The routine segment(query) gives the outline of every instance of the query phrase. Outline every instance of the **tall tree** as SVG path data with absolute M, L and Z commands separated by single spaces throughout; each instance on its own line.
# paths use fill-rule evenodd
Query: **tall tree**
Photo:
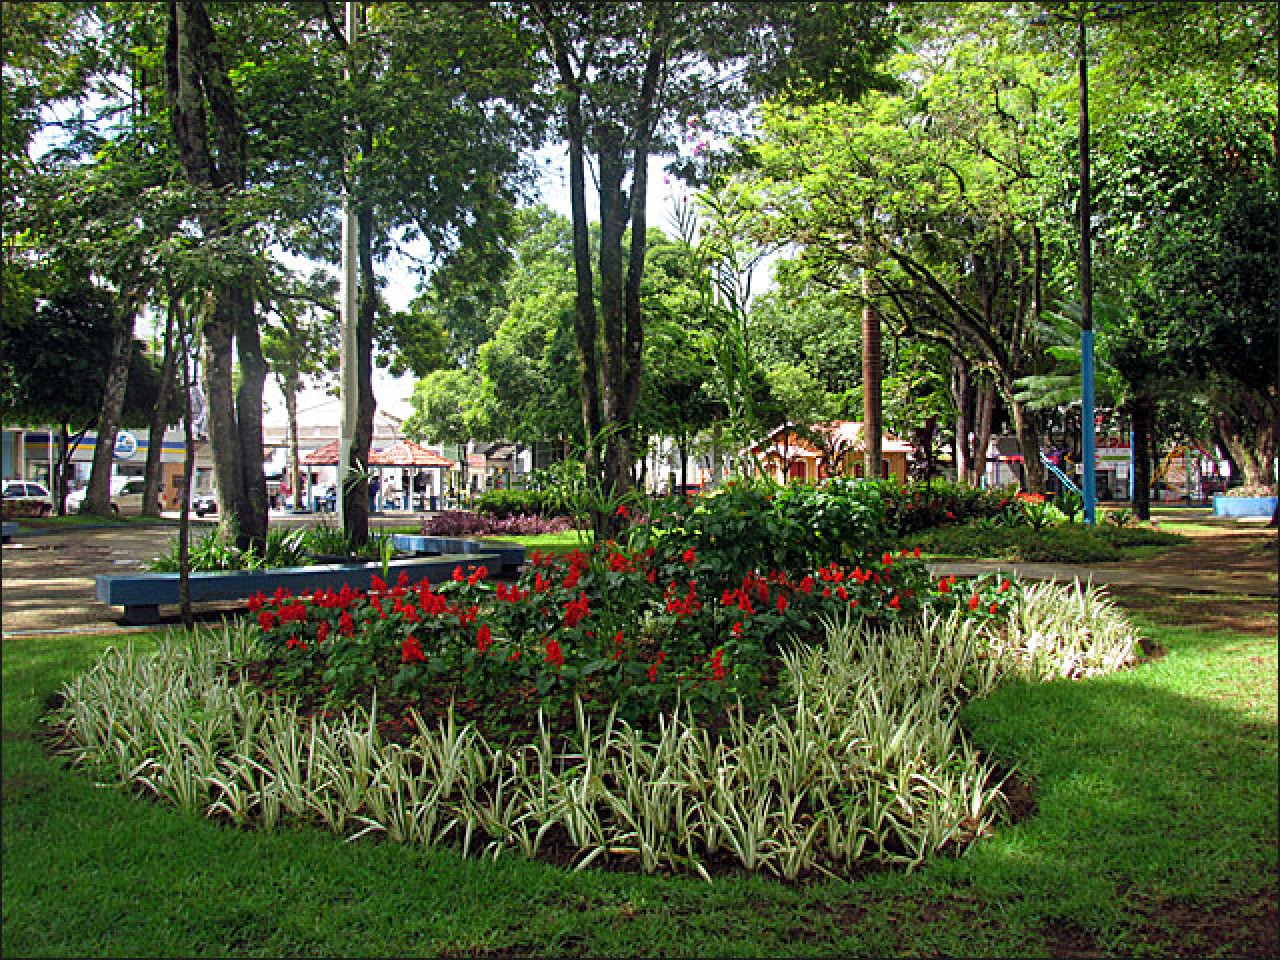
M 202 202 L 194 212 L 208 250 L 215 257 L 239 231 L 232 202 L 241 197 L 247 185 L 246 144 L 242 115 L 226 58 L 203 0 L 169 0 L 165 49 L 165 81 L 173 139 L 186 181 L 199 192 Z M 246 275 L 243 264 L 223 258 L 211 287 L 212 303 L 202 327 L 203 361 L 208 398 L 208 427 L 224 524 L 234 525 L 242 545 L 265 541 L 268 511 L 263 460 L 263 391 L 266 373 L 254 300 L 252 274 Z M 238 387 L 233 376 L 233 354 L 239 365 Z
M 777 106 L 765 113 L 765 138 L 758 146 L 764 188 L 776 235 L 802 244 L 802 260 L 831 286 L 862 287 L 862 299 L 893 315 L 909 334 L 954 343 L 960 356 L 987 369 L 1010 410 L 1023 449 L 1028 487 L 1041 490 L 1044 479 L 1038 457 L 1041 431 L 1037 416 L 1017 401 L 1015 380 L 1038 370 L 1043 358 L 1036 335 L 1045 299 L 1037 142 L 1060 127 L 1060 117 L 1043 115 L 1046 79 L 1031 58 L 1010 54 L 991 36 L 963 34 L 933 38 L 928 57 L 905 58 L 899 65 L 911 84 L 901 95 L 874 95 L 858 106 L 821 105 L 805 110 Z
M 534 0 L 527 9 L 543 38 L 543 55 L 554 81 L 561 134 L 567 142 L 576 285 L 575 318 L 581 405 L 590 467 L 606 488 L 620 493 L 630 488 L 635 416 L 641 393 L 645 334 L 641 295 L 648 240 L 646 209 L 650 157 L 673 151 L 685 120 L 710 118 L 740 109 L 762 93 L 786 87 L 857 93 L 867 84 L 875 58 L 889 46 L 889 21 L 883 7 L 874 4 L 818 3 L 759 4 L 634 2 L 610 4 Z M 593 160 L 601 229 L 599 256 L 593 265 L 588 232 L 587 171 Z M 607 527 L 610 520 L 601 513 L 596 525 Z

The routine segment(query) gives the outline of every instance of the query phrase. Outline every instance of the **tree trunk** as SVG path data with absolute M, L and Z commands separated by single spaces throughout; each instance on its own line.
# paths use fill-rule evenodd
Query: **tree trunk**
M 970 375 L 968 359 L 957 353 L 952 353 L 951 360 L 950 392 L 957 411 L 954 446 L 957 481 L 975 487 L 979 485 L 986 468 L 986 456 L 991 434 L 995 394 L 994 386 L 985 379 L 976 382 Z
M 869 270 L 864 268 L 862 279 L 864 302 L 862 314 L 863 433 L 864 455 L 864 473 L 869 480 L 881 478 L 883 421 L 882 410 L 882 344 L 880 315 L 872 299 L 874 292 L 874 284 Z
M 164 437 L 167 426 L 166 420 L 170 399 L 170 387 L 173 379 L 175 363 L 174 336 L 174 320 L 171 311 L 166 317 L 159 389 L 156 404 L 151 412 L 148 435 L 149 439 L 148 450 L 144 474 L 145 479 L 144 500 L 142 512 L 143 516 L 157 516 L 160 499 L 160 487 L 162 478 L 163 446 Z
M 214 288 L 203 324 L 209 431 L 224 530 L 236 529 L 238 547 L 264 546 L 268 520 L 262 444 L 262 398 L 266 369 L 261 351 L 253 300 L 241 278 L 225 279 Z M 166 84 L 174 140 L 186 179 L 196 187 L 215 189 L 226 195 L 244 189 L 244 138 L 229 74 L 219 52 L 212 24 L 202 0 L 170 0 L 165 56 Z M 221 210 L 213 206 L 200 214 L 201 225 L 210 242 L 224 238 L 228 231 Z M 240 360 L 241 380 L 238 392 L 233 384 L 232 344 Z
M 226 290 L 226 297 L 233 305 L 236 324 L 235 338 L 241 383 L 237 393 L 237 415 L 239 430 L 236 439 L 239 443 L 245 504 L 240 519 L 242 536 L 262 550 L 265 546 L 269 520 L 269 507 L 264 465 L 263 397 L 267 372 L 253 300 L 247 289 Z
M 1045 472 L 1039 456 L 1041 447 L 1041 433 L 1035 416 L 1017 401 L 1009 400 L 1009 408 L 1012 415 L 1023 461 L 1026 492 L 1043 494 L 1045 489 Z M 1008 396 L 1012 396 L 1012 390 Z
M 281 385 L 285 400 L 287 419 L 287 432 L 288 466 L 293 501 L 292 506 L 295 511 L 299 510 L 304 502 L 301 486 L 300 452 L 298 437 L 297 410 L 297 395 L 299 388 L 298 377 L 291 375 L 284 379 Z
M 345 534 L 352 545 L 359 546 L 368 541 L 370 512 L 368 471 L 376 404 L 372 382 L 372 346 L 376 307 L 376 293 L 373 254 L 374 216 L 371 207 L 361 205 L 356 212 L 357 245 L 359 285 L 356 332 L 357 417 L 353 432 L 350 462 L 343 471 L 346 475 L 339 492 L 343 499 Z
M 114 337 L 102 407 L 96 426 L 97 438 L 90 478 L 85 500 L 87 512 L 107 518 L 113 514 L 110 496 L 110 485 L 115 443 L 126 392 L 133 341 L 133 313 L 131 307 L 119 321 Z
M 1133 437 L 1131 443 L 1133 459 L 1133 492 L 1131 504 L 1135 516 L 1142 521 L 1150 521 L 1151 460 L 1150 456 L 1151 440 L 1154 426 L 1155 406 L 1154 398 L 1146 394 L 1134 396 L 1131 407 Z

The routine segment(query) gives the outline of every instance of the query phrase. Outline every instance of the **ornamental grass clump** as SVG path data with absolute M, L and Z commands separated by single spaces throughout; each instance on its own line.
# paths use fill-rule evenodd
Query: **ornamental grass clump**
M 1092 588 L 950 581 L 938 593 L 946 602 L 879 627 L 849 606 L 822 621 L 810 640 L 787 645 L 777 655 L 778 695 L 755 711 L 736 701 L 717 710 L 681 699 L 641 727 L 620 716 L 617 705 L 573 696 L 567 719 L 535 707 L 531 728 L 502 738 L 489 738 L 450 708 L 432 719 L 415 710 L 405 736 L 388 738 L 379 719 L 383 696 L 375 685 L 367 702 L 339 710 L 307 709 L 298 697 L 272 696 L 246 679 L 274 637 L 252 622 L 169 632 L 151 657 L 110 648 L 91 671 L 65 685 L 56 718 L 66 753 L 98 776 L 225 822 L 273 829 L 285 823 L 312 823 L 352 840 L 375 837 L 425 847 L 449 845 L 469 855 L 547 856 L 580 869 L 593 865 L 689 872 L 706 878 L 728 869 L 758 871 L 790 879 L 814 875 L 848 877 L 872 862 L 913 867 L 945 850 L 958 850 L 990 830 L 1004 810 L 1000 774 L 968 743 L 956 719 L 959 703 L 988 693 L 1010 673 L 1074 677 L 1117 667 L 1132 653 L 1132 632 Z M 442 603 L 457 607 L 462 592 L 482 584 L 461 578 Z M 1049 633 L 1075 629 L 1064 641 L 1049 643 Z

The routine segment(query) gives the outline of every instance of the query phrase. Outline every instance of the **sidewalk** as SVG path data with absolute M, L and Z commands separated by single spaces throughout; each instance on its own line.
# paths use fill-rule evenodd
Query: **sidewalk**
M 166 551 L 177 532 L 176 523 L 163 522 L 157 524 L 34 530 L 23 528 L 11 543 L 3 545 L 3 638 L 76 633 L 134 632 L 144 628 L 121 626 L 121 610 L 99 603 L 94 597 L 94 576 L 99 573 L 139 570 L 148 560 Z M 1232 594 L 1276 598 L 1277 588 L 1275 576 L 1207 569 L 1202 576 L 1155 570 L 1141 563 L 1076 565 L 958 560 L 930 562 L 929 569 L 935 575 L 977 576 L 992 571 L 1010 572 L 1026 579 L 1049 579 L 1185 592 Z M 379 516 L 374 522 L 377 527 L 403 524 L 410 518 Z M 176 617 L 166 617 L 166 622 L 176 622 Z

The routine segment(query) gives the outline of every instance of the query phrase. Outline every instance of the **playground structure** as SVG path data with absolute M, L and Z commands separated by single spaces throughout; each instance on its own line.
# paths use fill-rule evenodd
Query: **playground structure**
M 1064 489 L 1068 490 L 1078 495 L 1083 495 L 1081 488 L 1071 480 L 1065 472 L 1061 470 L 1059 466 L 1051 461 L 1043 450 L 1039 451 L 1041 461 L 1046 468 L 1055 476 L 1062 485 Z
M 1183 443 L 1174 446 L 1153 470 L 1152 481 L 1154 499 L 1165 501 L 1187 501 L 1195 503 L 1206 503 L 1212 494 L 1225 488 L 1226 478 L 1222 475 L 1219 460 L 1208 450 L 1196 443 Z

